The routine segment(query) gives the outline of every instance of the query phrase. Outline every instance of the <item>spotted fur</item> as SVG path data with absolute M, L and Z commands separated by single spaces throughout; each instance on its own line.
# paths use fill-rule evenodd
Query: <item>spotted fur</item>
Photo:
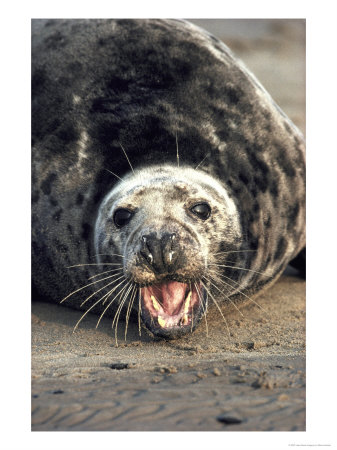
M 193 195 L 193 183 L 205 193 L 209 188 L 209 176 L 219 185 L 232 207 L 231 214 L 223 207 L 221 214 L 226 216 L 225 223 L 214 215 L 202 225 L 206 236 L 212 237 L 211 255 L 233 248 L 249 251 L 231 257 L 232 265 L 240 264 L 251 272 L 223 268 L 223 273 L 240 283 L 241 292 L 253 294 L 276 279 L 287 265 L 305 247 L 305 165 L 303 136 L 277 106 L 255 78 L 232 54 L 224 44 L 206 32 L 187 22 L 177 20 L 33 20 L 32 61 L 32 133 L 33 149 L 32 192 L 32 240 L 34 296 L 57 301 L 84 284 L 90 268 L 68 271 L 67 266 L 96 262 L 94 256 L 101 248 L 99 233 L 111 220 L 105 205 L 119 193 L 125 199 L 125 183 L 141 186 L 153 180 L 154 167 L 171 172 L 176 165 L 176 146 L 178 141 L 180 168 L 175 171 L 178 180 L 189 184 L 189 194 Z M 105 251 L 109 239 L 112 248 L 121 250 L 118 239 L 106 232 L 103 238 Z M 121 143 L 126 150 L 137 175 L 131 173 L 130 166 L 121 148 Z M 69 304 L 78 307 L 82 300 L 75 297 Z M 109 171 L 126 180 L 122 183 Z M 175 208 L 180 203 L 170 199 Z M 124 255 L 131 261 L 132 253 Z

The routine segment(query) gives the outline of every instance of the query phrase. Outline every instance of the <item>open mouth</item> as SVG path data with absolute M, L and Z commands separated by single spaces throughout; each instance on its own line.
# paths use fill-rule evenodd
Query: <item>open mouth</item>
M 161 284 L 153 285 L 141 288 L 141 313 L 144 324 L 148 329 L 156 335 L 170 338 L 174 338 L 193 330 L 199 322 L 207 306 L 207 296 L 201 283 L 184 283 L 176 281 L 168 281 Z

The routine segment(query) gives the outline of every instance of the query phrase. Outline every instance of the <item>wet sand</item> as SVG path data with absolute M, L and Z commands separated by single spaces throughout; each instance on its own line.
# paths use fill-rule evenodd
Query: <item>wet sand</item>
M 208 431 L 214 430 L 251 431 L 276 430 L 280 431 L 305 430 L 305 282 L 296 276 L 287 275 L 257 299 L 263 310 L 252 303 L 239 308 L 243 316 L 233 306 L 226 309 L 227 326 L 214 306 L 207 315 L 207 331 L 205 320 L 193 334 L 174 341 L 153 340 L 143 329 L 140 337 L 137 320 L 129 325 L 125 341 L 125 322 L 118 323 L 118 348 L 111 327 L 111 319 L 103 319 L 97 330 L 95 326 L 98 318 L 92 314 L 85 317 L 80 328 L 73 333 L 73 327 L 82 314 L 62 306 L 39 303 L 33 303 L 32 330 L 33 334 L 32 415 L 32 430 L 41 430 Z
M 256 300 L 263 309 L 252 303 L 240 306 L 241 313 L 231 306 L 223 308 L 227 326 L 216 308 L 212 307 L 207 316 L 207 329 L 205 320 L 193 334 L 176 341 L 153 340 L 143 331 L 140 337 L 137 322 L 129 324 L 127 337 L 124 341 L 125 323 L 119 322 L 118 348 L 111 327 L 111 320 L 104 318 L 96 331 L 97 316 L 88 315 L 74 335 L 71 331 L 82 313 L 62 306 L 33 302 L 32 329 L 32 430 L 55 431 L 77 430 L 172 431 L 280 431 L 305 430 L 305 282 L 292 270 Z M 261 21 L 257 26 L 239 21 L 226 30 L 222 27 L 216 32 L 247 65 L 271 94 L 276 101 L 303 132 L 305 127 L 304 44 L 304 22 Z

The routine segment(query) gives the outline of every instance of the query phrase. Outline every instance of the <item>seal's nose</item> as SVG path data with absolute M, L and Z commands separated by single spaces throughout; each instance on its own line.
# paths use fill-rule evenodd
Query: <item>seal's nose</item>
M 145 259 L 152 268 L 155 273 L 159 274 L 168 273 L 172 273 L 178 257 L 178 249 L 176 243 L 176 233 L 164 233 L 159 239 L 155 233 L 150 233 L 152 234 L 142 236 L 142 243 L 140 251 L 141 256 Z

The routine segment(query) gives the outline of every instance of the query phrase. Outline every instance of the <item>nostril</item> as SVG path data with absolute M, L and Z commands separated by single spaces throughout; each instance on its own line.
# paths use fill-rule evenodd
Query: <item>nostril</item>
M 172 262 L 173 256 L 175 253 L 175 251 L 173 249 L 173 241 L 174 241 L 176 237 L 175 233 L 174 233 L 170 235 L 169 236 L 169 243 L 171 247 L 172 248 L 167 249 L 168 258 L 169 266 Z
M 164 233 L 160 238 L 154 233 L 141 236 L 141 243 L 140 254 L 151 267 L 153 271 L 160 274 L 173 272 L 177 258 L 176 233 Z
M 167 270 L 171 274 L 173 270 L 177 259 L 177 248 L 175 240 L 176 240 L 176 235 L 177 234 L 173 233 L 172 234 L 168 234 L 162 238 L 162 250 L 163 260 Z
M 147 236 L 142 236 L 142 249 L 141 247 L 140 253 L 149 264 L 152 265 L 153 261 L 153 256 L 147 244 Z

